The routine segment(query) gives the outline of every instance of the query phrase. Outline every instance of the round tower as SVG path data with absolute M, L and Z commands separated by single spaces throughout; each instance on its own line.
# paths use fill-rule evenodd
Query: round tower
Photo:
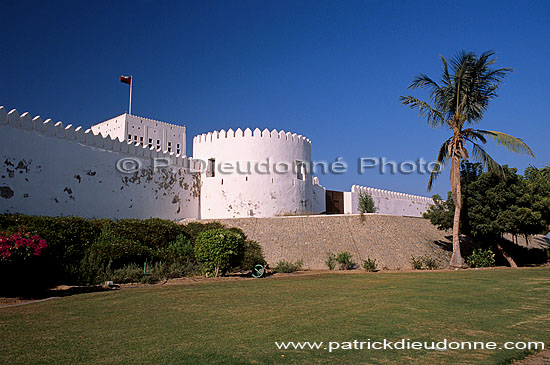
M 312 177 L 309 168 L 311 164 L 311 142 L 303 136 L 282 131 L 256 129 L 252 131 L 247 128 L 244 132 L 240 128 L 235 131 L 231 129 L 211 132 L 193 137 L 193 158 L 202 162 L 200 203 L 201 218 L 264 217 L 312 213 Z

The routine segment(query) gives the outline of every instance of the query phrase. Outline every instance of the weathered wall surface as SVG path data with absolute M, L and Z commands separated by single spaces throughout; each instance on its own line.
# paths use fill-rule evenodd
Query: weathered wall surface
M 446 233 L 438 230 L 427 220 L 420 218 L 370 214 L 363 215 L 337 215 L 265 218 L 227 219 L 216 220 L 227 226 L 242 228 L 249 238 L 261 243 L 267 262 L 272 266 L 282 259 L 292 261 L 303 259 L 305 268 L 314 269 L 327 269 L 325 262 L 329 252 L 336 253 L 347 251 L 353 254 L 353 260 L 360 264 L 368 257 L 377 260 L 379 268 L 398 269 L 411 269 L 410 256 L 429 256 L 437 260 L 442 267 L 447 266 L 450 256 L 451 241 L 446 238 Z
M 82 217 L 141 218 L 158 217 L 173 220 L 199 216 L 199 195 L 200 183 L 199 176 L 189 172 L 190 160 L 184 157 L 167 154 L 140 147 L 86 131 L 49 120 L 43 121 L 38 117 L 33 118 L 27 113 L 20 115 L 13 109 L 9 114 L 0 106 L 0 212 L 55 216 L 77 215 Z M 134 170 L 136 160 L 142 165 L 133 173 L 122 173 L 121 168 Z M 165 166 L 153 170 L 153 159 Z M 127 165 L 117 165 L 123 158 Z
M 433 205 L 433 199 L 431 198 L 373 188 L 353 185 L 350 192 L 344 192 L 344 212 L 347 214 L 355 214 L 359 213 L 358 209 L 359 193 L 362 191 L 369 193 L 373 199 L 377 209 L 376 213 L 381 214 L 405 216 L 421 217 L 423 213 L 427 211 L 430 206 Z
M 297 160 L 309 165 L 311 158 L 311 142 L 303 136 L 289 133 L 256 129 L 252 131 L 247 128 L 244 132 L 241 129 L 215 132 L 196 136 L 193 140 L 193 158 L 207 162 L 211 159 L 215 161 L 215 175 L 209 174 L 209 168 L 201 175 L 201 218 L 224 218 L 253 216 L 258 217 L 266 217 L 289 214 L 311 213 L 313 209 L 312 184 L 312 175 L 304 172 L 299 178 L 295 168 Z

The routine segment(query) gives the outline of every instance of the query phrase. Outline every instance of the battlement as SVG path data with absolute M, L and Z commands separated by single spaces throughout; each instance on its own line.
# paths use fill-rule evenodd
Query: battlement
M 172 127 L 179 127 L 185 129 L 186 129 L 186 126 L 184 125 L 179 125 L 156 120 L 154 119 L 143 117 L 131 114 L 128 115 L 131 117 L 132 117 L 147 121 L 153 123 L 157 123 L 160 125 L 162 125 Z
M 113 139 L 108 136 L 103 137 L 101 134 L 94 134 L 91 129 L 84 130 L 81 126 L 75 127 L 71 124 L 65 126 L 61 121 L 55 123 L 52 119 L 41 120 L 43 119 L 39 116 L 32 117 L 27 111 L 20 115 L 15 108 L 8 112 L 3 106 L 0 106 L 0 125 L 7 125 L 11 127 L 37 132 L 44 135 L 73 141 L 100 149 L 132 155 L 145 158 L 164 158 L 169 159 L 170 163 L 176 166 L 180 166 L 186 168 L 190 167 L 191 158 L 184 155 L 179 155 L 172 152 L 164 151 L 160 151 L 153 147 L 149 148 L 138 143 L 122 141 L 117 138 Z
M 433 199 L 428 197 L 421 196 L 403 193 L 380 189 L 370 187 L 366 187 L 357 185 L 353 185 L 351 191 L 352 193 L 356 193 L 365 192 L 374 197 L 393 199 L 407 200 L 416 202 L 420 202 L 424 203 L 433 204 Z
M 135 115 L 126 113 L 125 113 L 121 115 L 125 115 L 152 123 L 170 127 L 176 127 L 186 129 L 186 125 L 179 125 L 165 122 L 149 118 Z M 96 126 L 101 126 L 109 122 L 118 117 L 119 116 L 117 116 L 96 124 L 93 125 Z
M 212 143 L 223 138 L 246 138 L 279 139 L 283 141 L 289 141 L 304 144 L 311 144 L 310 140 L 304 136 L 289 132 L 285 132 L 284 130 L 278 131 L 274 129 L 270 132 L 267 128 L 262 131 L 258 128 L 253 131 L 249 128 L 247 128 L 243 131 L 240 127 L 236 130 L 230 129 L 226 131 L 223 129 L 220 131 L 214 131 L 195 136 L 193 139 L 193 143 Z

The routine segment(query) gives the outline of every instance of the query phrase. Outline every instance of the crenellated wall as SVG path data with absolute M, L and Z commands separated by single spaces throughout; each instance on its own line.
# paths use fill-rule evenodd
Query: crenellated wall
M 160 217 L 168 219 L 199 218 L 199 206 L 200 176 L 190 170 L 192 160 L 184 156 L 160 151 L 93 133 L 90 129 L 86 130 L 49 119 L 43 121 L 39 116 L 33 117 L 27 112 L 20 115 L 16 110 L 6 111 L 4 107 L 0 107 L 0 212 L 19 213 L 38 215 L 60 216 L 77 215 L 85 217 L 136 218 Z
M 100 134 L 103 136 L 108 136 L 136 144 L 147 145 L 163 151 L 175 152 L 177 154 L 186 155 L 186 127 L 137 116 L 126 113 L 100 123 L 91 126 L 91 129 L 94 134 Z
M 193 157 L 205 162 L 206 169 L 201 176 L 201 218 L 262 217 L 311 213 L 313 210 L 313 194 L 312 177 L 306 166 L 311 164 L 311 143 L 306 137 L 289 132 L 272 130 L 246 129 L 244 131 L 239 128 L 235 131 L 231 129 L 212 132 L 196 136 L 193 141 Z M 304 163 L 304 167 L 296 169 L 296 161 Z M 213 164 L 215 173 L 210 172 Z
M 421 217 L 433 203 L 433 199 L 426 197 L 367 187 L 355 185 L 353 185 L 350 192 L 344 192 L 344 212 L 347 214 L 355 214 L 359 213 L 358 209 L 359 195 L 360 192 L 365 192 L 371 195 L 377 209 L 376 213 L 393 215 Z
M 165 219 L 265 217 L 319 213 L 325 212 L 325 191 L 318 179 L 311 176 L 311 141 L 304 136 L 284 131 L 251 129 L 224 130 L 198 135 L 193 140 L 194 159 L 184 156 L 185 146 L 181 155 L 166 151 L 168 143 L 162 150 L 126 140 L 126 131 L 120 135 L 119 129 L 106 131 L 116 133 L 117 138 L 92 130 L 34 117 L 27 112 L 20 115 L 16 110 L 7 111 L 0 106 L 0 212 L 46 215 L 77 215 L 85 217 L 136 218 L 160 217 Z M 344 210 L 347 214 L 358 213 L 358 199 L 360 191 L 368 192 L 373 198 L 379 214 L 421 216 L 433 202 L 431 198 L 354 185 L 350 192 L 344 192 Z M 181 133 L 185 134 L 185 127 L 178 127 Z

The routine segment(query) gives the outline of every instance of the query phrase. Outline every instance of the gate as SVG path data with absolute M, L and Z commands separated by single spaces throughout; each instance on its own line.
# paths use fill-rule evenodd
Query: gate
M 326 190 L 326 214 L 344 214 L 344 194 L 340 191 L 336 191 Z

